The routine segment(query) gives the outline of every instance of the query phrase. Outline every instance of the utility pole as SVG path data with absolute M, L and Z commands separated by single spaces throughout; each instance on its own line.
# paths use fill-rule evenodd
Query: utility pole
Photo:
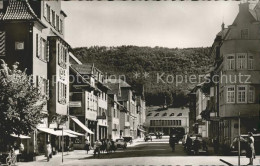
M 240 113 L 239 111 L 238 122 L 238 137 L 239 135 L 238 142 L 238 166 L 240 166 Z
M 62 162 L 63 164 L 63 160 L 64 146 L 64 139 L 63 130 L 63 126 L 62 128 Z

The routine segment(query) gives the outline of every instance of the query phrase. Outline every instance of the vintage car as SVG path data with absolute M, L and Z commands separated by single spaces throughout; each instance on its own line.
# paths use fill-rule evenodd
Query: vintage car
M 127 145 L 126 141 L 123 140 L 125 139 L 116 139 L 116 144 L 117 148 L 121 148 L 126 149 Z
M 150 141 L 148 140 L 152 141 L 152 136 L 149 134 L 145 136 L 144 139 L 145 142 Z

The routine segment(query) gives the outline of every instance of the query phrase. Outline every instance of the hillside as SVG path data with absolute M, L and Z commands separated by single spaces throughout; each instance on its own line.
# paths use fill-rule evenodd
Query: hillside
M 104 47 L 92 46 L 94 47 L 74 48 L 75 56 L 84 63 L 94 63 L 104 74 L 108 76 L 112 74 L 118 78 L 121 75 L 126 76 L 127 81 L 132 85 L 137 92 L 141 92 L 142 88 L 142 85 L 144 85 L 145 94 L 147 105 L 162 105 L 164 102 L 164 95 L 167 99 L 167 104 L 175 106 L 182 106 L 186 104 L 187 100 L 186 92 L 195 85 L 188 82 L 186 83 L 176 84 L 176 75 L 187 76 L 194 74 L 196 75 L 200 74 L 204 74 L 209 70 L 209 66 L 213 63 L 209 55 L 209 48 L 187 48 L 181 49 L 177 48 L 151 47 L 126 46 L 114 47 Z M 171 79 L 175 77 L 175 80 Z

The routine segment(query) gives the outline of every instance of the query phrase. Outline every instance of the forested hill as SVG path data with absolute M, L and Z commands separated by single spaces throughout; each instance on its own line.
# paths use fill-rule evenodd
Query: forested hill
M 209 70 L 209 66 L 212 65 L 212 59 L 209 55 L 210 47 L 202 48 L 187 48 L 181 49 L 177 48 L 151 47 L 126 46 L 112 47 L 104 47 L 95 46 L 91 47 L 83 47 L 74 49 L 77 58 L 84 63 L 94 63 L 96 67 L 100 69 L 106 76 L 111 74 L 119 76 L 120 75 L 125 75 L 127 79 L 127 82 L 135 88 L 137 92 L 141 92 L 142 86 L 140 85 L 144 85 L 146 101 L 148 105 L 162 105 L 164 102 L 164 96 L 166 96 L 167 104 L 173 104 L 173 106 L 182 106 L 186 104 L 187 100 L 185 93 L 194 86 L 190 83 L 184 83 L 176 85 L 176 82 L 171 79 L 178 75 L 204 74 Z

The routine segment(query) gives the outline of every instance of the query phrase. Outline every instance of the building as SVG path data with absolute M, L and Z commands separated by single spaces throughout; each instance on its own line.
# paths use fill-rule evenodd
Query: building
M 187 108 L 165 108 L 163 109 L 159 107 L 149 107 L 148 109 L 147 107 L 146 120 L 145 126 L 147 127 L 147 130 L 149 133 L 160 132 L 164 133 L 164 135 L 169 135 L 170 133 L 171 128 L 179 127 L 184 129 L 185 133 L 189 132 L 189 109 Z
M 230 144 L 232 139 L 239 134 L 239 128 L 238 119 L 240 116 L 241 122 L 241 134 L 245 134 L 250 131 L 256 131 L 259 127 L 259 107 L 260 79 L 260 66 L 258 65 L 260 62 L 259 54 L 260 50 L 259 44 L 260 40 L 259 33 L 260 23 L 259 25 L 260 12 L 260 6 L 259 2 L 254 8 L 248 2 L 239 4 L 239 12 L 233 23 L 226 28 L 222 24 L 222 29 L 217 35 L 212 48 L 211 53 L 214 58 L 214 73 L 218 79 L 214 87 L 216 107 L 217 110 L 215 115 L 220 118 L 219 123 L 219 128 L 218 130 L 220 138 L 219 138 L 222 143 Z
M 69 131 L 69 121 L 66 121 L 68 116 L 69 96 L 69 53 L 71 49 L 69 45 L 64 39 L 64 19 L 66 18 L 66 14 L 61 10 L 61 1 L 17 1 L 9 0 L 9 1 L 0 1 L 0 40 L 1 45 L 0 52 L 0 58 L 5 60 L 7 64 L 11 65 L 15 62 L 19 62 L 19 67 L 22 71 L 27 67 L 27 75 L 33 75 L 34 84 L 39 87 L 43 94 L 50 96 L 46 107 L 41 111 L 47 115 L 31 136 L 29 143 L 30 146 L 26 149 L 27 152 L 33 154 L 44 153 L 44 147 L 47 140 L 51 141 L 52 146 L 57 150 L 61 150 L 61 131 L 55 131 L 54 128 L 61 127 Z M 66 145 L 69 144 L 69 137 L 78 137 L 65 132 L 64 133 Z M 61 125 L 57 123 L 57 116 L 63 116 L 65 123 Z
M 120 89 L 118 89 L 117 98 L 118 102 L 122 105 L 124 109 L 121 109 L 120 118 L 120 137 L 129 137 L 136 138 L 137 136 L 137 126 L 138 126 L 137 122 L 136 103 L 135 96 L 133 93 L 132 88 L 129 84 L 124 81 L 120 79 L 108 79 L 104 81 L 109 84 L 113 84 L 116 86 L 120 87 Z
M 146 103 L 144 99 L 144 95 L 140 96 L 137 96 L 136 99 L 137 103 L 136 101 L 137 118 L 137 137 L 142 138 L 140 137 L 144 137 L 146 131 L 145 130 L 146 111 Z
M 107 138 L 107 129 L 108 125 L 107 116 L 107 107 L 108 101 L 107 92 L 109 89 L 104 83 L 104 77 L 101 71 L 96 68 L 93 64 L 75 64 L 75 59 L 71 67 L 71 68 L 85 79 L 86 83 L 82 85 L 77 85 L 75 86 L 83 88 L 78 97 L 75 96 L 77 92 L 74 92 L 74 95 L 70 98 L 73 100 L 80 99 L 84 104 L 84 109 L 79 107 L 81 114 L 81 122 L 91 130 L 94 134 L 88 135 L 91 142 L 93 144 L 95 140 Z M 77 111 L 71 111 L 70 114 L 78 117 L 80 116 Z
M 123 110 L 123 106 L 118 102 L 117 97 L 120 92 L 119 92 L 121 88 L 120 85 L 121 84 L 114 84 L 106 83 L 106 84 L 110 89 L 108 92 L 108 138 L 114 140 L 120 138 L 120 132 L 121 128 L 120 123 L 120 110 Z

